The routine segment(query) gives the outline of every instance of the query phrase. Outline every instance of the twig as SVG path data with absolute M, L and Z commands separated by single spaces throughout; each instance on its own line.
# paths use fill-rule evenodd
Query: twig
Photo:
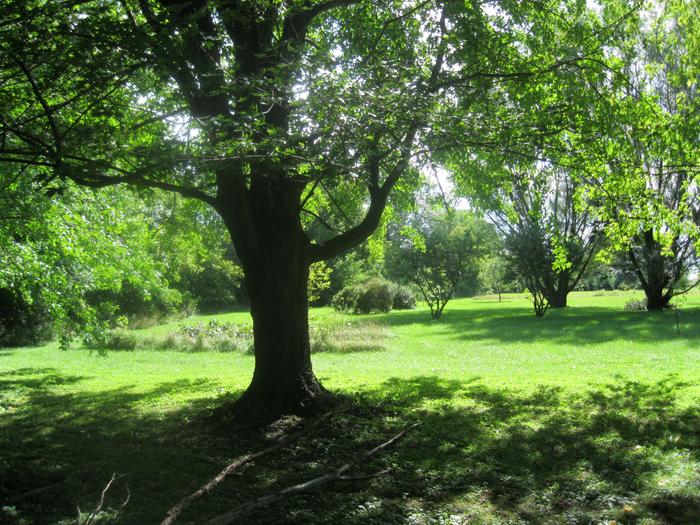
M 101 510 L 104 503 L 104 500 L 106 495 L 116 478 L 116 474 L 114 472 L 111 478 L 107 484 L 104 488 L 101 493 L 99 502 L 95 509 L 89 514 L 83 525 L 91 525 L 97 515 Z M 80 510 L 78 506 L 78 525 L 81 525 L 80 519 L 81 521 Z
M 405 428 L 388 440 L 369 451 L 331 472 L 299 484 L 293 485 L 268 495 L 260 497 L 239 507 L 206 521 L 206 525 L 229 525 L 239 518 L 258 508 L 266 506 L 293 495 L 310 490 L 330 482 L 350 480 L 354 478 L 345 476 L 346 472 L 362 461 L 366 461 L 377 453 L 385 449 L 403 437 L 406 433 L 421 423 L 417 422 Z M 382 471 L 374 475 L 365 477 L 365 479 L 378 476 L 386 472 Z
M 99 514 L 102 509 L 106 496 L 115 481 L 125 476 L 125 475 L 116 476 L 114 472 L 111 478 L 102 490 L 98 504 L 93 511 L 90 512 L 84 522 L 82 518 L 82 512 L 78 504 L 76 505 L 77 511 L 77 516 L 76 525 L 93 525 Z M 119 508 L 119 512 L 125 508 L 129 501 L 131 496 L 128 483 L 127 482 L 126 487 L 127 496 Z
M 326 414 L 317 419 L 301 431 L 283 438 L 265 449 L 258 452 L 240 457 L 231 463 L 207 483 L 191 494 L 182 499 L 168 511 L 165 518 L 160 525 L 172 525 L 181 514 L 196 500 L 209 493 L 217 486 L 228 476 L 242 466 L 264 456 L 276 451 L 293 443 L 316 427 L 330 415 Z

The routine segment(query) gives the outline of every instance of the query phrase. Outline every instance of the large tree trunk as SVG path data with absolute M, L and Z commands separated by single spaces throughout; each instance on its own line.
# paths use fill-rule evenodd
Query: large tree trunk
M 569 291 L 570 273 L 563 271 L 558 274 L 557 286 L 548 292 L 547 299 L 551 308 L 563 308 L 567 306 L 567 300 Z
M 288 413 L 301 413 L 315 410 L 324 400 L 326 393 L 313 373 L 310 354 L 307 287 L 309 264 L 306 254 L 293 246 L 277 246 L 270 250 L 269 258 L 261 257 L 256 266 L 246 268 L 246 283 L 249 295 L 253 320 L 255 353 L 255 367 L 251 384 L 238 402 L 238 406 L 245 411 L 273 416 Z
M 666 262 L 659 245 L 654 239 L 651 233 L 647 233 L 645 238 L 646 260 L 646 279 L 642 282 L 644 291 L 647 298 L 647 310 L 652 311 L 659 311 L 668 307 L 672 296 L 671 290 L 664 292 L 669 280 L 666 275 Z
M 646 280 L 646 286 L 643 286 L 647 301 L 647 310 L 652 311 L 661 311 L 669 306 L 672 295 L 671 290 L 664 291 L 665 286 L 664 284 L 663 265 L 660 270 L 649 263 L 648 267 L 649 271 Z
M 234 414 L 246 418 L 265 420 L 285 414 L 299 414 L 310 413 L 327 406 L 330 396 L 314 375 L 311 363 L 308 318 L 308 279 L 310 262 L 310 243 L 300 224 L 297 211 L 298 197 L 276 191 L 272 184 L 267 188 L 247 193 L 246 206 L 250 220 L 233 215 L 241 209 L 232 209 L 230 216 L 224 217 L 243 267 L 253 322 L 255 357 L 255 367 L 251 384 L 233 407 Z
M 563 308 L 567 307 L 568 289 L 564 288 L 561 288 L 554 291 L 550 296 L 548 300 L 551 308 Z

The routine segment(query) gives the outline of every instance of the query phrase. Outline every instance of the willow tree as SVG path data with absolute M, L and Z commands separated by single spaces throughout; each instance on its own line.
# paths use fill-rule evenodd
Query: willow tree
M 467 135 L 480 132 L 485 121 L 506 116 L 507 108 L 494 112 L 505 85 L 533 100 L 547 97 L 541 85 L 529 91 L 528 85 L 572 78 L 595 38 L 581 2 L 502 2 L 497 10 L 485 4 L 448 0 L 399 1 L 325 0 L 69 0 L 58 2 L 6 0 L 0 30 L 0 159 L 17 167 L 18 176 L 32 176 L 47 189 L 71 182 L 94 187 L 122 184 L 172 191 L 210 204 L 224 220 L 243 267 L 254 322 L 255 368 L 251 384 L 236 406 L 250 413 L 300 411 L 322 406 L 328 396 L 313 374 L 309 353 L 307 283 L 310 264 L 333 257 L 364 241 L 376 228 L 392 193 L 411 186 L 415 155 L 432 135 L 456 126 Z M 324 224 L 329 233 L 311 238 L 306 230 L 312 223 Z

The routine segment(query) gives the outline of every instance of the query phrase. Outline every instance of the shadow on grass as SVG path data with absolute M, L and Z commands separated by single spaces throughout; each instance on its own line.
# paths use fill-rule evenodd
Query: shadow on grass
M 680 333 L 677 327 L 674 311 L 656 312 L 626 312 L 604 307 L 573 307 L 557 310 L 550 310 L 544 318 L 537 319 L 528 307 L 489 307 L 483 310 L 473 309 L 459 309 L 449 310 L 449 305 L 439 322 L 432 321 L 426 311 L 394 312 L 377 317 L 393 326 L 412 325 L 433 325 L 461 340 L 472 341 L 494 340 L 505 343 L 526 342 L 541 340 L 556 343 L 574 342 L 578 345 L 593 345 L 615 340 L 622 340 L 644 343 L 683 340 L 694 347 L 700 345 L 700 308 L 686 308 L 679 313 Z
M 690 524 L 700 523 L 700 410 L 679 405 L 676 398 L 686 385 L 674 378 L 652 384 L 625 382 L 595 388 L 579 396 L 546 387 L 529 394 L 485 387 L 476 378 L 466 383 L 427 377 L 396 378 L 344 400 L 327 424 L 292 446 L 241 470 L 183 516 L 182 523 L 200 522 L 251 499 L 328 472 L 390 437 L 407 423 L 420 419 L 424 423 L 369 465 L 360 464 L 356 475 L 391 468 L 389 476 L 369 480 L 345 482 L 262 509 L 240 524 L 332 524 L 600 523 L 605 521 Z M 159 523 L 168 507 L 215 475 L 233 457 L 266 447 L 274 430 L 219 432 L 203 424 L 201 416 L 224 399 L 205 395 L 216 387 L 206 380 L 165 383 L 145 392 L 129 388 L 95 393 L 63 392 L 65 386 L 78 387 L 82 377 L 57 378 L 51 369 L 23 369 L 1 379 L 0 393 L 20 392 L 16 405 L 5 401 L 0 427 L 0 494 L 9 501 L 33 489 L 59 484 L 55 488 L 11 502 L 30 523 L 42 524 L 73 516 L 77 500 L 84 509 L 95 505 L 100 491 L 113 472 L 124 475 L 109 494 L 105 506 L 118 507 L 129 483 L 132 499 L 118 522 L 143 525 Z M 171 410 L 147 410 L 165 396 L 186 396 L 201 397 Z M 47 383 L 38 382 L 31 376 L 41 375 Z

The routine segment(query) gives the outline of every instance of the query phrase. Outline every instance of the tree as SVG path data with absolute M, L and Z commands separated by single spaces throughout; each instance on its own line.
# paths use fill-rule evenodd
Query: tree
M 486 258 L 481 265 L 479 272 L 479 278 L 483 286 L 490 291 L 498 295 L 499 302 L 502 302 L 502 292 L 506 291 L 508 270 L 508 265 L 505 253 L 497 253 Z
M 566 306 L 568 294 L 577 286 L 601 245 L 601 226 L 587 207 L 578 202 L 577 193 L 579 184 L 569 172 L 563 168 L 544 163 L 521 162 L 512 166 L 491 167 L 489 191 L 471 194 L 475 204 L 487 212 L 504 237 L 506 258 L 532 296 L 537 316 L 543 315 L 549 307 L 560 308 Z
M 568 4 L 547 0 L 547 7 L 511 2 L 491 14 L 481 5 L 454 1 L 368 2 L 357 0 L 217 0 L 76 0 L 53 2 L 9 0 L 5 5 L 0 54 L 1 160 L 20 167 L 21 173 L 41 179 L 47 188 L 70 182 L 93 187 L 122 184 L 167 190 L 208 203 L 218 212 L 227 228 L 244 271 L 254 325 L 255 368 L 250 386 L 236 404 L 239 412 L 257 415 L 309 410 L 325 405 L 327 394 L 313 374 L 309 352 L 307 284 L 310 264 L 336 256 L 367 239 L 378 226 L 393 189 L 398 197 L 415 183 L 411 163 L 418 143 L 428 144 L 428 136 L 456 126 L 463 132 L 492 118 L 506 82 L 517 82 L 517 93 L 532 100 L 545 96 L 541 90 L 528 91 L 524 86 L 533 79 L 553 80 L 561 69 L 573 80 L 584 54 L 599 48 L 582 28 L 592 25 L 579 1 Z M 311 221 L 327 225 L 327 234 L 311 239 L 305 228 Z M 468 95 L 469 105 L 454 105 L 458 89 Z M 582 23 L 572 31 L 567 20 L 572 16 Z M 542 17 L 542 13 L 559 11 L 563 15 Z M 521 31 L 532 21 L 533 32 Z M 494 89 L 494 79 L 504 82 Z
M 696 54 L 698 38 L 697 29 L 691 20 L 698 15 L 688 3 L 673 1 L 646 11 L 644 22 L 633 28 L 616 52 L 624 63 L 624 80 L 609 96 L 604 107 L 610 121 L 609 138 L 592 144 L 588 151 L 600 160 L 601 167 L 589 181 L 591 200 L 598 203 L 598 213 L 608 224 L 607 229 L 613 248 L 626 254 L 629 268 L 636 274 L 645 293 L 648 310 L 661 310 L 667 307 L 673 297 L 689 290 L 682 282 L 698 261 L 696 245 L 700 213 L 697 177 L 700 170 L 697 142 L 700 126 L 697 75 L 700 68 Z
M 468 213 L 449 213 L 438 214 L 423 218 L 418 217 L 408 235 L 396 243 L 392 254 L 395 277 L 416 285 L 430 309 L 432 318 L 436 320 L 440 318 L 446 305 L 453 296 L 456 286 L 463 281 L 475 281 L 478 277 L 480 259 L 485 256 L 496 232 L 482 220 Z

